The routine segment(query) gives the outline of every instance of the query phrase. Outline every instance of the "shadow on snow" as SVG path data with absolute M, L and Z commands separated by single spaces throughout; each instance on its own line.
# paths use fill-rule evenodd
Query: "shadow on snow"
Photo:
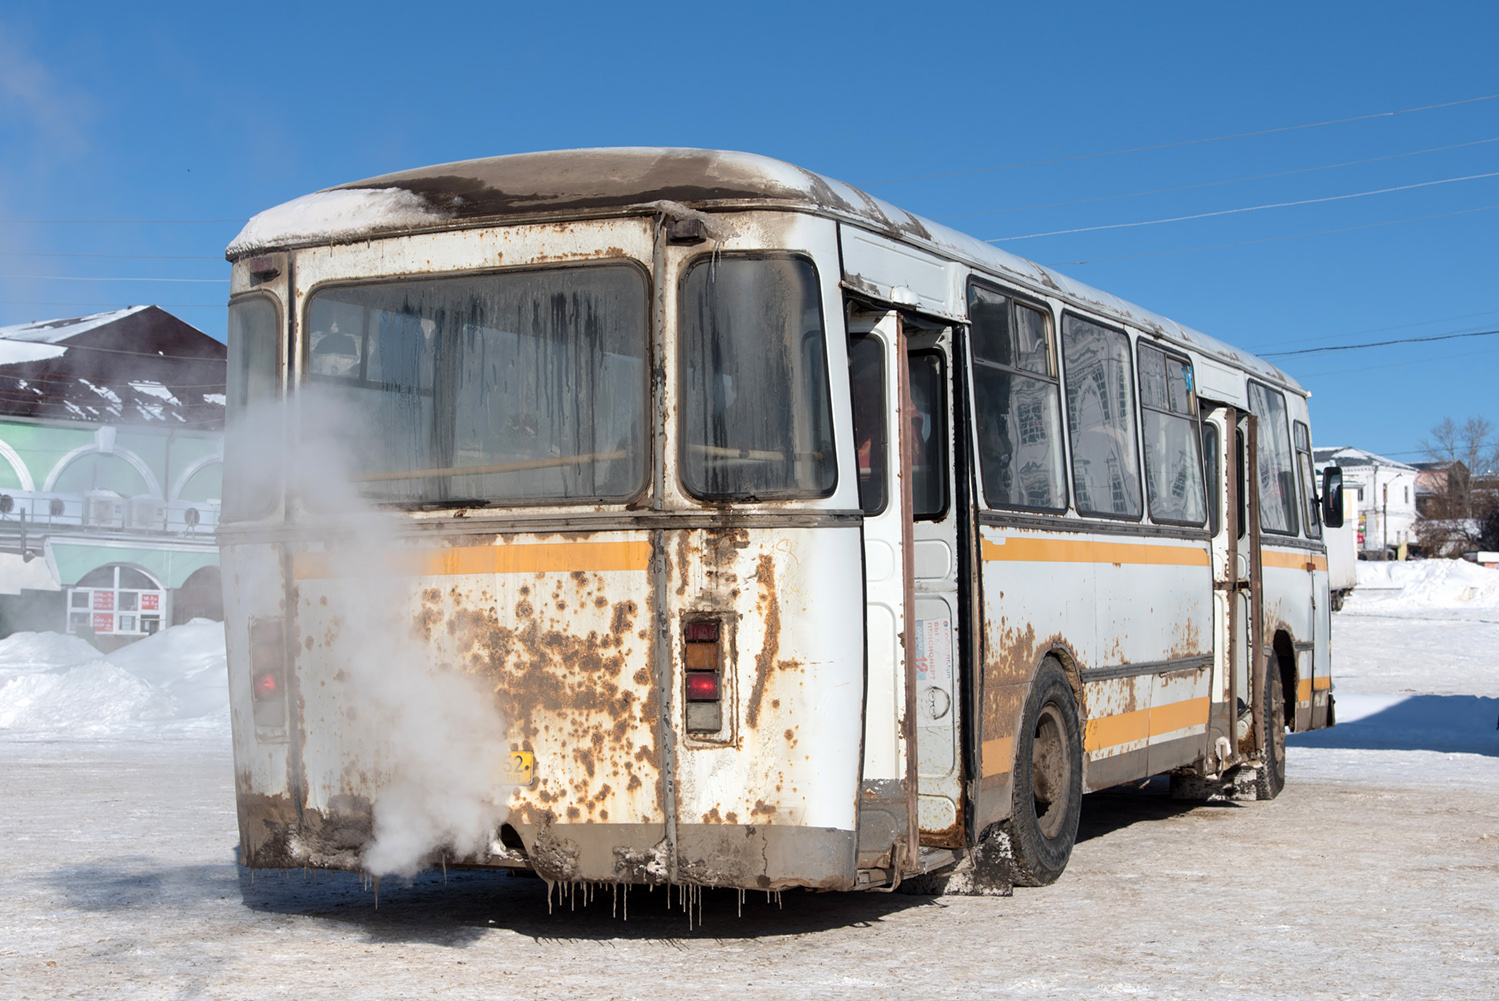
M 1499 731 L 1495 728 L 1499 714 L 1499 699 L 1460 695 L 1415 695 L 1365 716 L 1339 723 L 1331 728 L 1287 735 L 1287 745 L 1294 747 L 1350 749 L 1419 750 L 1453 753 L 1469 753 L 1499 757 Z

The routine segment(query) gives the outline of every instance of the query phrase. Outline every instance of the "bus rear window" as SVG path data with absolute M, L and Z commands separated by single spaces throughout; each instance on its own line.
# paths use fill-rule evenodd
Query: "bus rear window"
M 451 505 L 625 500 L 638 493 L 644 484 L 645 370 L 647 298 L 645 274 L 630 265 L 605 265 L 328 288 L 313 295 L 306 321 L 308 404 L 303 406 L 303 439 L 328 432 L 332 440 L 351 449 L 349 477 L 365 497 L 381 502 Z
M 273 512 L 280 498 L 279 458 L 282 444 L 277 416 L 268 404 L 276 398 L 278 387 L 279 312 L 271 298 L 255 294 L 230 303 L 228 315 L 228 360 L 226 394 L 226 449 L 231 459 L 227 466 L 223 492 L 225 521 L 258 518 Z
M 711 500 L 752 500 L 826 496 L 832 492 L 836 479 L 820 290 L 815 266 L 804 258 L 723 256 L 696 262 L 683 278 L 679 324 L 682 361 L 681 476 L 687 491 Z

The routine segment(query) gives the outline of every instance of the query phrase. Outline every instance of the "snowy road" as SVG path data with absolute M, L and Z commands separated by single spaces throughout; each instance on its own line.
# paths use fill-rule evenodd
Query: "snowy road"
M 321 998 L 455 997 L 656 998 L 667 995 L 779 997 L 1494 998 L 1499 977 L 1499 609 L 1483 605 L 1428 608 L 1355 598 L 1334 623 L 1334 652 L 1341 723 L 1335 730 L 1292 737 L 1287 791 L 1275 802 L 1186 807 L 1153 788 L 1086 797 L 1082 838 L 1060 883 L 1007 898 L 931 898 L 889 894 L 786 894 L 780 905 L 750 896 L 740 917 L 735 894 L 708 894 L 700 929 L 660 893 L 631 892 L 628 921 L 611 916 L 612 896 L 548 913 L 544 884 L 490 873 L 441 873 L 373 894 L 348 874 L 250 878 L 235 865 L 232 772 L 224 734 L 184 725 L 75 741 L 56 733 L 0 731 L 0 998 L 116 997 Z

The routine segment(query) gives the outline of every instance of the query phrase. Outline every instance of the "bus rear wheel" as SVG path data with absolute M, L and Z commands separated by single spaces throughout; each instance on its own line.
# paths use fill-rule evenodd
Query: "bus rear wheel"
M 1073 690 L 1058 662 L 1048 658 L 1039 670 L 1026 703 L 1024 721 L 1017 740 L 1013 788 L 1013 813 L 1008 823 L 1012 850 L 1013 882 L 1018 885 L 1039 886 L 1053 883 L 1065 870 L 1075 841 L 1081 809 L 1082 785 L 1082 743 L 1079 716 Z

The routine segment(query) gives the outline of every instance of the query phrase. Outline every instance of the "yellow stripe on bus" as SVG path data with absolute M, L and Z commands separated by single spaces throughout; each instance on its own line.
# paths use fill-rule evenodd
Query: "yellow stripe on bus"
M 982 540 L 982 557 L 986 561 L 1098 563 L 1152 565 L 1210 566 L 1208 550 L 1192 545 L 1184 546 L 1061 539 L 1011 538 L 998 542 Z
M 1200 725 L 1204 726 L 1208 723 L 1209 699 L 1204 697 L 1181 701 L 1160 706 L 1091 719 L 1086 724 L 1085 749 L 1090 752 L 1136 741 Z
M 652 549 L 648 541 L 622 541 L 495 545 L 388 551 L 373 560 L 332 552 L 301 552 L 293 556 L 292 577 L 298 580 L 355 577 L 377 572 L 395 576 L 429 576 L 571 572 L 642 571 L 648 569 Z
M 1268 567 L 1304 570 L 1313 569 L 1326 572 L 1327 568 L 1326 557 L 1302 552 L 1277 551 L 1266 549 L 1262 551 L 1261 560 L 1262 566 Z

